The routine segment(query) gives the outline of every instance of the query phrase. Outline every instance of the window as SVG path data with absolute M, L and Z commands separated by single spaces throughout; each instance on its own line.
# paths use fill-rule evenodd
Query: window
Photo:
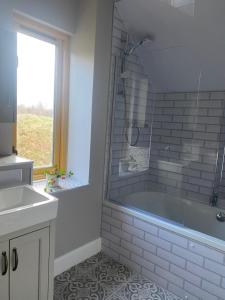
M 39 179 L 43 178 L 46 171 L 51 169 L 56 165 L 60 168 L 65 169 L 66 165 L 67 143 L 68 105 L 68 73 L 69 69 L 68 40 L 68 36 L 61 33 L 37 22 L 16 14 L 15 17 L 17 32 L 17 54 L 18 58 L 17 81 L 17 121 L 15 125 L 14 140 L 14 145 L 19 155 L 34 160 L 34 179 Z

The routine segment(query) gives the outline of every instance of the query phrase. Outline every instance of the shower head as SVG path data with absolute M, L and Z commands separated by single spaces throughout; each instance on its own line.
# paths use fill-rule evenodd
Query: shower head
M 136 49 L 148 42 L 152 42 L 153 40 L 153 38 L 149 37 L 145 37 L 145 38 L 141 40 L 136 43 L 129 49 L 125 51 L 125 56 L 129 56 L 133 54 Z

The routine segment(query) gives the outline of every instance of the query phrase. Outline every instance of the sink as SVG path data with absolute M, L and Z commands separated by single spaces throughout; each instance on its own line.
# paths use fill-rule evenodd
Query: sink
M 4 189 L 0 189 L 0 236 L 4 235 L 23 229 L 39 224 L 55 219 L 57 215 L 58 199 L 46 193 L 40 191 L 31 186 L 27 185 L 25 186 L 21 186 Z

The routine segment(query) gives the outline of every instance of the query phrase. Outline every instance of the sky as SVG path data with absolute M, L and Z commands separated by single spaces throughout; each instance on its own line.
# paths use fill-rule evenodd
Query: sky
M 28 107 L 36 106 L 40 103 L 47 109 L 53 109 L 54 101 L 54 88 L 55 66 L 55 57 L 56 47 L 55 45 L 21 33 L 17 33 L 17 49 L 18 59 L 17 82 L 17 101 L 18 105 L 24 105 Z

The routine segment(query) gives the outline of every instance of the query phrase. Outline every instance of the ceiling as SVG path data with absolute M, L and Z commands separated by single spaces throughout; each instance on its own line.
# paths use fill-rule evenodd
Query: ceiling
M 144 64 L 145 70 L 149 76 L 156 90 L 177 92 L 182 91 L 211 90 L 225 90 L 225 0 L 121 0 L 117 5 L 119 12 L 125 23 L 130 34 L 137 40 L 147 36 L 154 37 L 153 41 L 146 44 L 137 50 Z

